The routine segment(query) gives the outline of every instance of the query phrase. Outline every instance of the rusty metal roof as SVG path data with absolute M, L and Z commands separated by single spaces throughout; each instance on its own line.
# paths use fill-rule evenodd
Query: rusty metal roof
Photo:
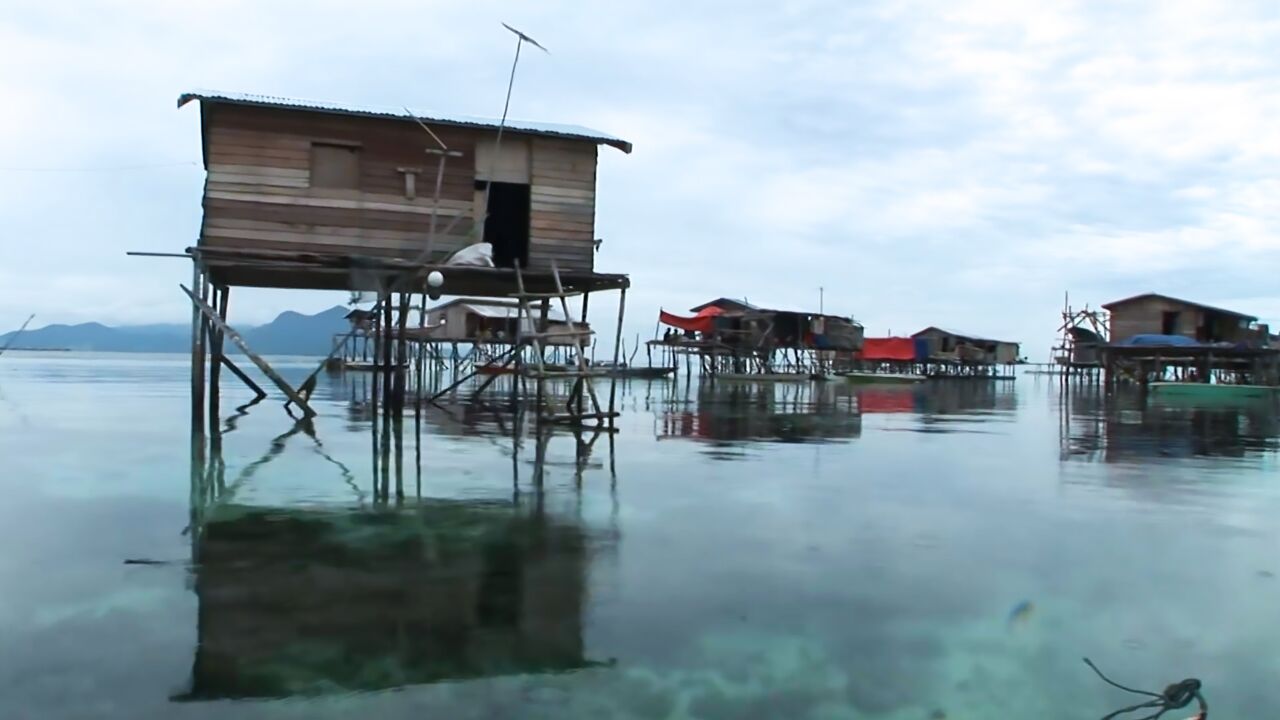
M 421 115 L 402 108 L 366 106 L 292 99 L 274 96 L 202 90 L 197 90 L 179 95 L 177 103 L 179 108 L 194 100 L 209 103 L 222 103 L 363 117 L 395 119 L 461 127 L 468 127 L 498 130 L 501 121 L 496 119 L 432 112 Z M 628 154 L 632 151 L 632 144 L 617 137 L 581 126 L 508 119 L 504 126 L 506 131 L 567 139 L 587 141 L 614 147 Z
M 913 338 L 917 337 L 932 330 L 937 331 L 943 334 L 966 340 L 1012 345 L 1021 345 L 1018 342 L 995 339 L 973 334 L 956 331 L 935 326 L 930 326 L 912 335 Z
M 1115 307 L 1133 302 L 1150 298 L 1157 298 L 1216 313 L 1251 320 L 1257 320 L 1256 316 L 1229 310 L 1153 292 L 1148 292 L 1101 305 L 1105 309 L 1110 310 Z

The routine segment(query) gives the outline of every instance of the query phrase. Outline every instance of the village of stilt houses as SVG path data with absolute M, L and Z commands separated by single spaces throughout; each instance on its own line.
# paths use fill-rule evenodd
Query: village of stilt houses
M 199 104 L 206 179 L 200 240 L 185 252 L 195 267 L 188 296 L 193 304 L 193 420 L 216 423 L 220 369 L 247 378 L 223 350 L 230 338 L 302 413 L 311 414 L 306 386 L 291 387 L 234 331 L 228 311 L 232 287 L 349 291 L 372 304 L 350 310 L 350 330 L 334 338 L 332 354 L 315 372 L 368 372 L 375 383 L 374 404 L 397 414 L 409 403 L 436 403 L 463 393 L 476 398 L 502 378 L 510 402 L 533 398 L 537 417 L 550 423 L 605 426 L 617 415 L 615 383 L 621 379 L 698 377 L 707 382 L 845 382 L 859 384 L 914 384 L 938 380 L 1013 381 L 1018 368 L 1105 384 L 1135 383 L 1156 393 L 1174 395 L 1266 395 L 1280 385 L 1280 344 L 1253 315 L 1150 292 L 1079 310 L 1064 308 L 1051 364 L 1028 365 L 1017 342 L 928 324 L 909 336 L 869 337 L 854 317 L 815 310 L 764 307 L 736 298 L 716 297 L 682 312 L 657 311 L 654 335 L 647 339 L 623 337 L 629 274 L 597 269 L 596 206 L 597 152 L 632 152 L 629 141 L 581 126 L 466 119 L 226 93 L 185 93 L 178 105 Z M 617 321 L 602 329 L 587 320 L 591 299 L 606 293 L 617 294 Z M 552 405 L 544 383 L 567 380 L 571 388 L 565 401 Z M 608 357 L 595 353 L 603 336 Z

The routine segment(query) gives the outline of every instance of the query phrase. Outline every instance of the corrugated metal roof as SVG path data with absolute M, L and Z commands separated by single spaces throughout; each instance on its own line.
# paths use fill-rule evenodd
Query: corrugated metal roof
M 721 306 L 729 304 L 743 308 L 747 310 L 756 310 L 761 309 L 756 306 L 749 303 L 744 300 L 740 300 L 733 298 L 721 297 L 690 308 L 690 312 L 696 313 L 709 306 Z
M 975 341 L 1017 345 L 1018 343 L 1010 341 L 994 339 L 968 333 L 960 332 L 934 326 L 930 326 L 912 336 L 913 338 L 931 330 L 935 330 L 945 334 L 963 339 Z
M 1149 298 L 1158 298 L 1182 304 L 1225 315 L 1251 320 L 1257 320 L 1256 316 L 1194 302 L 1154 292 L 1148 292 L 1101 305 L 1105 309 L 1110 310 L 1114 307 Z
M 428 308 L 427 313 L 435 313 L 456 305 L 461 305 L 469 311 L 481 316 L 491 318 L 508 318 L 513 319 L 519 316 L 519 308 L 517 303 L 498 300 L 484 300 L 461 298 Z M 562 312 L 552 306 L 548 311 L 548 321 L 562 323 L 566 321 Z
M 452 114 L 430 113 L 415 115 L 403 108 L 368 106 L 301 100 L 272 96 L 204 90 L 197 90 L 179 95 L 177 106 L 181 107 L 193 100 L 213 103 L 217 102 L 294 110 L 302 110 L 365 117 L 387 118 L 411 121 L 420 120 L 425 123 L 498 130 L 500 120 Z M 508 119 L 504 125 L 508 131 L 588 141 L 611 146 L 629 154 L 632 150 L 632 144 L 617 137 L 581 126 Z

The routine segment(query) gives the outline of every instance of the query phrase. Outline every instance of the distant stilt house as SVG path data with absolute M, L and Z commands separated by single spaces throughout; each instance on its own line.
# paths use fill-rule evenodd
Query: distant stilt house
M 1069 365 L 1079 367 L 1096 366 L 1099 362 L 1100 348 L 1107 340 L 1088 328 L 1080 326 L 1066 328 L 1071 337 L 1070 352 L 1068 360 Z
M 1265 347 L 1270 338 L 1266 325 L 1255 327 L 1256 316 L 1154 293 L 1146 293 L 1102 305 L 1110 314 L 1111 343 L 1122 342 L 1139 335 L 1181 336 L 1202 343 L 1239 343 Z
M 721 312 L 736 313 L 743 313 L 760 310 L 760 308 L 745 301 L 721 297 L 690 308 L 690 311 L 696 314 L 701 313 L 709 308 L 713 308 Z
M 1110 338 L 1098 348 L 1108 386 L 1120 381 L 1133 381 L 1143 385 L 1173 381 L 1243 385 L 1280 385 L 1280 349 L 1273 347 L 1273 338 L 1266 324 L 1258 324 L 1256 316 L 1156 293 L 1146 293 L 1103 304 L 1109 315 Z
M 540 318 L 521 318 L 517 302 L 491 299 L 461 298 L 426 309 L 426 327 L 420 332 L 414 329 L 414 337 L 419 340 L 441 343 L 510 344 L 522 333 L 534 332 L 534 326 Z M 557 308 L 550 308 L 548 312 L 545 343 L 549 346 L 569 346 L 575 344 L 575 332 L 589 332 L 589 326 L 583 323 L 573 323 Z
M 1017 363 L 1020 353 L 1020 343 L 992 339 L 932 326 L 914 334 L 912 338 L 921 343 L 927 350 L 927 357 L 929 361 L 979 365 L 1005 365 Z
M 725 375 L 813 375 L 829 369 L 837 351 L 852 352 L 862 345 L 863 327 L 850 318 L 818 312 L 770 309 L 727 298 L 718 298 L 691 308 L 692 318 L 661 312 L 658 320 L 669 328 L 665 334 L 650 344 L 667 350 L 673 363 L 676 355 L 697 355 L 702 372 Z

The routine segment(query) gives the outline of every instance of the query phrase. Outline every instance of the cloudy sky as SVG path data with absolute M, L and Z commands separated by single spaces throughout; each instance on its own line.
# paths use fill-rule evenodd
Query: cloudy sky
M 1247 311 L 1279 325 L 1280 192 L 1280 3 L 1161 0 L 1153 2 L 773 2 L 757 10 L 739 2 L 262 2 L 28 2 L 6 2 L 0 36 L 0 328 L 12 328 L 33 311 L 42 323 L 96 320 L 112 323 L 184 321 L 190 312 L 176 285 L 190 278 L 182 261 L 126 258 L 125 250 L 180 251 L 197 238 L 201 184 L 198 111 L 174 108 L 180 91 L 204 88 L 487 116 L 499 115 L 514 42 L 499 22 L 520 26 L 552 50 L 521 59 L 511 116 L 588 125 L 634 142 L 632 156 L 602 147 L 599 175 L 599 269 L 632 273 L 628 333 L 650 335 L 659 306 L 679 311 L 711 296 L 735 296 L 771 306 L 815 307 L 822 287 L 827 311 L 852 314 L 873 334 L 906 333 L 933 324 L 1022 341 L 1033 359 L 1046 357 L 1066 290 L 1078 304 L 1155 290 Z M 265 322 L 282 309 L 319 310 L 345 301 L 345 295 L 241 291 L 234 303 L 238 322 Z M 593 318 L 604 321 L 614 308 L 593 301 Z

